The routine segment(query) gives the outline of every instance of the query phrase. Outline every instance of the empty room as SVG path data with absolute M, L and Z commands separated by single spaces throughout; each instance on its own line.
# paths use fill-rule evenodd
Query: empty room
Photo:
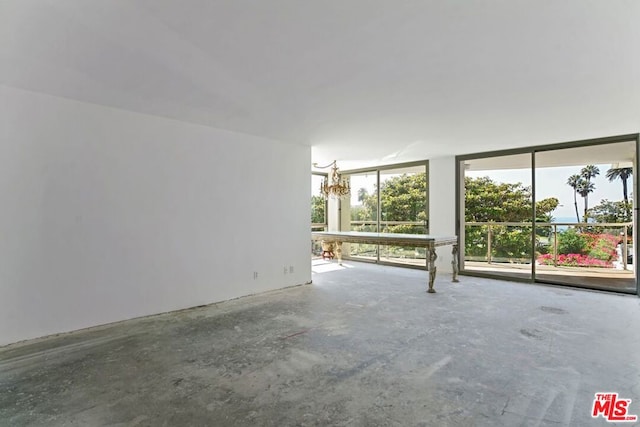
M 586 1 L 344 1 L 60 0 L 2 0 L 0 12 L 0 426 L 569 426 L 640 425 L 640 311 L 637 238 L 640 132 L 640 3 L 634 0 Z

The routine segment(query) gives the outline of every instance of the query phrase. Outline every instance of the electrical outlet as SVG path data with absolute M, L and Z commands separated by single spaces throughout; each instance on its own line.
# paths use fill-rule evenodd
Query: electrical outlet
M 254 271 L 253 277 L 255 281 L 258 277 L 258 272 L 256 271 Z
M 294 273 L 294 268 L 295 267 L 291 266 L 289 268 L 289 273 L 292 274 Z
M 283 268 L 283 271 L 285 275 L 288 273 L 288 270 L 286 266 Z

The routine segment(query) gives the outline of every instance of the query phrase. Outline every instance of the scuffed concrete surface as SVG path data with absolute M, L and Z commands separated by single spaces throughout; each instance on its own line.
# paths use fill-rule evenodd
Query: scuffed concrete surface
M 450 283 L 450 276 L 439 274 L 434 295 L 425 293 L 427 273 L 423 271 L 350 262 L 345 268 L 316 266 L 312 284 L 202 307 L 0 348 L 0 426 L 172 426 L 181 425 L 242 426 L 332 425 L 357 426 L 606 426 L 604 419 L 591 419 L 591 407 L 595 392 L 615 392 L 631 400 L 630 413 L 640 415 L 640 300 L 636 297 L 463 277 L 458 284 Z

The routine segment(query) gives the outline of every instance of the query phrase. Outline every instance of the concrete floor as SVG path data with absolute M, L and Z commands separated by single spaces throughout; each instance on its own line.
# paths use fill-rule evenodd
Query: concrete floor
M 360 426 L 605 426 L 607 421 L 590 417 L 595 392 L 618 392 L 621 398 L 633 399 L 629 412 L 640 416 L 640 300 L 636 297 L 464 277 L 455 285 L 448 274 L 438 275 L 435 294 L 426 294 L 426 271 L 353 262 L 340 269 L 335 264 L 314 266 L 313 284 L 244 298 L 223 303 L 0 348 L 0 425 L 85 426 L 179 426 L 188 425 L 237 426 L 339 425 Z

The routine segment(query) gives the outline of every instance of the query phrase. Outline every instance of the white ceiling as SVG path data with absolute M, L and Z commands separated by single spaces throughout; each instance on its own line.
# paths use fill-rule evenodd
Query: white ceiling
M 110 0 L 1 0 L 0 5 L 0 83 L 69 98 L 312 146 L 313 160 L 323 164 L 337 158 L 342 169 L 459 154 L 639 132 L 640 119 L 640 0 L 433 0 L 411 1 L 367 0 Z

